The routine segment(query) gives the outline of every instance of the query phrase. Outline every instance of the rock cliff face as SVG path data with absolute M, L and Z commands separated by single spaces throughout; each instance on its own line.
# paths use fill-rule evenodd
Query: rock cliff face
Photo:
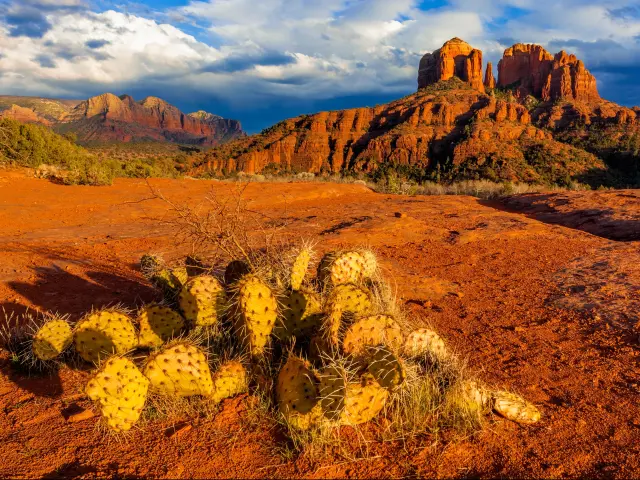
M 595 77 L 585 67 L 583 62 L 563 51 L 553 56 L 542 47 L 538 45 L 524 44 L 517 44 L 504 51 L 503 57 L 498 66 L 499 75 L 498 85 L 502 87 L 515 86 L 520 98 L 530 95 L 545 101 L 554 100 L 562 98 L 576 101 L 589 102 L 600 100 Z
M 94 141 L 99 142 L 120 141 L 127 142 L 141 140 L 172 141 L 182 143 L 205 145 L 216 145 L 230 139 L 237 138 L 244 135 L 239 122 L 212 115 L 187 115 L 165 101 L 156 97 L 148 97 L 138 103 L 129 95 L 117 96 L 107 93 L 82 101 L 64 120 L 66 130 L 76 131 L 81 141 Z
M 431 53 L 427 53 L 420 61 L 418 82 L 419 88 L 423 88 L 442 80 L 448 80 L 455 76 L 466 82 L 477 90 L 484 92 L 482 57 L 482 52 L 474 48 L 459 38 L 455 38 L 445 43 L 441 48 Z
M 13 104 L 11 107 L 1 112 L 0 113 L 0 119 L 4 118 L 8 118 L 14 120 L 24 123 L 38 123 L 50 126 L 51 122 L 38 114 L 32 109 L 26 108 Z

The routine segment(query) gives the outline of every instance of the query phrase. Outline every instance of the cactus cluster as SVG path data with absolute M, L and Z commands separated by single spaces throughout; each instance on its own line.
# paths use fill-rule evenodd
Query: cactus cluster
M 160 258 L 149 255 L 140 260 L 144 272 L 166 301 L 142 306 L 134 320 L 121 307 L 91 311 L 73 326 L 63 318 L 52 318 L 33 332 L 30 347 L 34 356 L 43 361 L 56 360 L 72 343 L 78 356 L 99 366 L 86 385 L 86 394 L 97 402 L 108 426 L 118 433 L 130 430 L 138 421 L 148 395 L 176 398 L 194 397 L 213 404 L 256 389 L 275 400 L 275 408 L 290 429 L 312 432 L 317 428 L 361 425 L 388 413 L 394 404 L 410 395 L 417 379 L 431 379 L 436 396 L 452 408 L 480 416 L 491 410 L 518 423 L 534 423 L 540 419 L 540 411 L 520 397 L 504 391 L 492 391 L 476 381 L 447 376 L 446 371 L 456 361 L 443 340 L 433 329 L 411 329 L 401 310 L 383 294 L 377 259 L 370 250 L 354 250 L 327 253 L 320 262 L 317 278 L 307 278 L 315 254 L 308 245 L 291 254 L 285 271 L 280 260 L 234 259 L 226 265 L 206 267 L 203 260 L 191 256 L 183 266 L 168 268 Z

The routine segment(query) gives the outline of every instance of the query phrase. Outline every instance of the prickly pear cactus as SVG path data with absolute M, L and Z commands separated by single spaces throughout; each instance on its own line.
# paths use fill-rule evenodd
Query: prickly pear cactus
M 54 359 L 63 353 L 73 342 L 73 332 L 71 327 L 66 320 L 59 318 L 53 318 L 42 325 L 35 333 L 32 340 L 32 352 L 36 359 L 47 362 Z
M 338 344 L 333 342 L 321 333 L 318 333 L 312 337 L 309 345 L 309 353 L 308 358 L 315 364 L 320 365 L 332 358 L 335 358 L 339 350 Z
M 365 277 L 365 259 L 358 251 L 348 251 L 346 252 L 330 252 L 323 257 L 319 265 L 317 276 L 322 285 L 332 285 L 334 286 L 351 283 L 360 283 Z
M 240 260 L 232 260 L 227 266 L 225 270 L 224 276 L 224 280 L 225 286 L 229 287 L 251 271 L 250 267 L 246 261 Z
M 493 406 L 493 410 L 504 417 L 515 422 L 525 424 L 532 424 L 538 422 L 541 417 L 540 411 L 533 405 L 517 395 L 506 391 L 496 391 L 491 394 Z
M 137 347 L 138 337 L 131 319 L 125 314 L 112 308 L 90 313 L 77 323 L 74 333 L 74 341 L 75 349 L 84 360 L 96 363 L 113 354 L 123 354 Z
M 375 254 L 372 250 L 368 249 L 363 249 L 359 251 L 364 261 L 363 268 L 364 278 L 373 278 L 378 270 L 378 262 Z
M 186 284 L 180 293 L 179 300 L 180 307 L 186 319 L 196 326 L 201 327 L 211 326 L 217 323 L 224 313 L 226 308 L 226 294 L 223 287 L 215 277 L 203 275 L 192 279 Z
M 471 413 L 478 415 L 482 415 L 489 412 L 491 405 L 491 393 L 484 387 L 475 381 L 469 380 L 464 380 L 459 386 L 459 391 L 454 393 L 454 397 L 458 398 L 458 401 L 463 409 Z
M 372 346 L 384 345 L 388 347 L 393 351 L 397 351 L 402 347 L 404 340 L 401 329 L 393 317 L 386 315 L 375 315 L 362 318 L 357 321 L 348 328 L 345 334 L 342 347 L 345 354 L 355 357 L 366 355 L 366 351 L 367 347 Z
M 273 334 L 281 341 L 286 341 L 294 337 L 301 338 L 311 337 L 320 327 L 322 323 L 322 312 L 320 300 L 317 294 L 311 291 L 300 290 L 296 291 L 292 291 L 285 297 L 283 302 L 284 306 L 281 319 L 278 321 Z
M 213 384 L 210 369 L 204 351 L 196 346 L 184 341 L 180 341 L 166 346 L 150 356 L 144 366 L 143 373 L 149 380 L 152 388 L 158 393 L 169 396 L 185 397 L 197 395 L 211 396 L 213 392 Z
M 248 381 L 246 369 L 239 361 L 227 361 L 221 365 L 212 377 L 213 387 L 212 400 L 217 403 L 227 398 L 230 398 L 248 391 Z
M 175 287 L 177 294 L 187 282 L 189 278 L 189 275 L 186 267 L 177 267 L 170 270 Z
M 138 346 L 143 348 L 148 347 L 157 347 L 174 337 L 178 335 L 185 325 L 185 322 L 182 316 L 170 308 L 162 305 L 147 305 L 142 308 L 138 314 L 139 336 Z
M 438 334 L 432 330 L 424 328 L 413 331 L 407 337 L 404 344 L 402 352 L 406 357 L 413 358 L 423 356 L 429 354 L 433 355 L 438 358 L 445 358 L 448 356 L 448 352 L 444 342 Z
M 348 380 L 349 375 L 339 366 L 329 366 L 320 371 L 320 388 L 321 406 L 327 418 L 345 425 L 358 425 L 369 421 L 376 417 L 383 408 L 390 392 L 381 386 L 370 374 L 365 374 L 353 381 Z
M 328 313 L 327 313 L 323 320 L 321 331 L 325 341 L 334 346 L 339 346 L 339 337 L 342 325 L 342 318 L 343 310 L 340 301 L 329 305 Z
M 106 419 L 108 426 L 116 432 L 129 431 L 139 418 L 146 401 L 149 384 L 149 380 L 145 378 L 132 361 L 123 357 L 113 357 L 101 365 L 99 369 L 90 379 L 85 389 L 87 396 L 99 404 L 102 416 Z
M 235 315 L 234 322 L 234 328 L 237 336 L 251 354 L 257 356 L 263 354 L 276 323 L 278 316 L 278 303 L 275 295 L 271 287 L 255 275 L 250 274 L 245 276 L 236 283 L 236 291 L 234 295 L 234 311 Z
M 362 315 L 371 313 L 373 306 L 373 298 L 372 294 L 368 289 L 352 284 L 343 284 L 335 287 L 332 291 L 327 302 L 328 310 L 339 307 L 343 313 L 351 313 L 357 315 Z
M 406 372 L 405 367 L 401 359 L 392 351 L 387 347 L 381 346 L 367 348 L 367 370 L 378 383 L 382 387 L 388 389 L 394 389 L 403 384 L 406 378 Z
M 313 426 L 322 417 L 322 409 L 319 401 L 317 385 L 317 379 L 309 363 L 291 354 L 277 376 L 276 393 L 279 409 L 289 424 L 295 429 L 306 430 Z
M 161 270 L 165 268 L 165 263 L 161 256 L 153 254 L 145 254 L 141 257 L 140 264 L 141 270 L 144 275 L 149 279 L 156 273 Z
M 309 248 L 302 248 L 299 252 L 294 261 L 291 269 L 290 282 L 291 290 L 301 290 L 312 256 L 312 250 Z

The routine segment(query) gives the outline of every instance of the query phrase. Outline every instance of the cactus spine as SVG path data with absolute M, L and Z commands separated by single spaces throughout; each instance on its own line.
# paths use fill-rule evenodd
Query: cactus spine
M 79 321 L 74 332 L 74 342 L 76 350 L 83 359 L 87 361 L 97 363 L 100 359 L 113 354 L 124 354 L 137 346 L 138 337 L 131 319 L 125 314 L 114 309 L 106 309 L 89 314 Z
M 378 383 L 382 387 L 388 389 L 393 389 L 403 384 L 406 378 L 406 373 L 404 365 L 400 358 L 393 353 L 388 347 L 381 346 L 367 348 L 367 361 L 368 365 L 367 370 Z
M 101 412 L 110 428 L 116 432 L 129 431 L 139 418 L 146 401 L 149 382 L 141 373 L 132 361 L 123 357 L 112 357 L 101 366 L 88 382 L 85 391 L 88 396 L 99 404 Z
M 213 387 L 213 392 L 211 397 L 214 402 L 218 403 L 227 398 L 230 398 L 248 391 L 248 382 L 246 369 L 239 361 L 227 361 L 221 365 L 212 377 Z
M 312 256 L 312 250 L 309 248 L 302 248 L 296 257 L 291 268 L 290 282 L 291 290 L 301 290 Z

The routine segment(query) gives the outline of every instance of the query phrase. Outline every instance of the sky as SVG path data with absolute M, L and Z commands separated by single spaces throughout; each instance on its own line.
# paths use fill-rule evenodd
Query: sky
M 0 0 L 0 94 L 84 99 L 105 92 L 131 95 L 138 100 L 150 95 L 163 98 L 186 112 L 204 110 L 240 121 L 251 134 L 286 118 L 319 111 L 377 105 L 408 94 L 416 90 L 419 59 L 456 35 L 483 51 L 485 61 L 493 61 L 495 69 L 504 49 L 515 43 L 539 43 L 554 53 L 563 50 L 577 54 L 596 77 L 602 97 L 629 106 L 640 105 L 640 0 L 187 0 Z

